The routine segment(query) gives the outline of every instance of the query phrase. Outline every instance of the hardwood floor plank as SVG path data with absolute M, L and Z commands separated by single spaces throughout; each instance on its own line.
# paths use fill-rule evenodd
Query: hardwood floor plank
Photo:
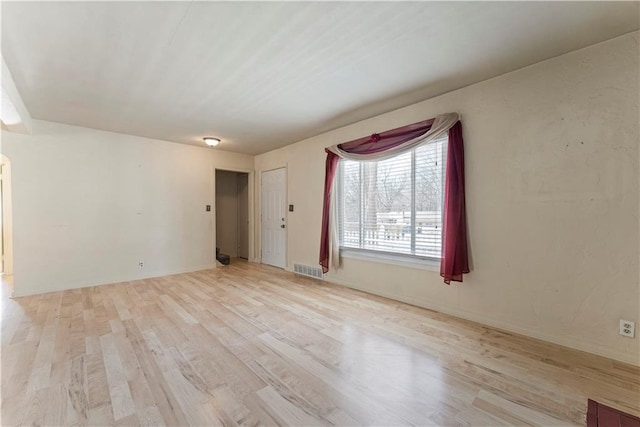
M 171 392 L 162 375 L 162 372 L 158 366 L 151 351 L 146 345 L 144 338 L 132 320 L 127 320 L 123 322 L 133 349 L 135 353 L 147 383 L 155 399 L 159 411 L 166 425 L 186 425 L 187 421 L 184 414 L 180 408 L 177 401 Z
M 41 389 L 27 395 L 25 399 L 25 405 L 22 412 L 22 418 L 19 425 L 42 425 L 47 409 L 49 403 L 48 399 L 49 391 L 48 389 Z
M 486 408 L 492 407 L 493 409 L 500 408 L 501 414 L 508 413 L 515 419 L 524 424 L 536 426 L 567 426 L 567 420 L 560 420 L 546 415 L 536 410 L 519 403 L 501 397 L 482 390 L 473 404 L 476 407 L 484 406 Z M 581 425 L 577 422 L 576 426 Z
M 378 400 L 375 396 L 369 393 L 364 389 L 342 377 L 301 350 L 275 338 L 270 333 L 265 333 L 260 337 L 266 345 L 296 365 L 304 369 L 336 390 L 338 390 L 347 395 L 357 396 L 369 410 L 376 411 L 376 418 L 379 419 L 381 424 L 394 425 L 401 425 L 409 422 L 404 417 L 405 414 L 396 414 L 386 409 L 383 409 L 383 402 Z
M 266 424 L 261 417 L 262 414 L 256 413 L 246 406 L 244 401 L 238 399 L 231 389 L 226 386 L 222 386 L 213 390 L 213 398 L 209 400 L 208 404 L 213 406 L 217 412 L 223 414 L 222 418 L 225 425 L 252 426 L 257 426 L 262 424 L 270 425 L 274 425 L 275 421 L 270 418 Z
M 7 427 L 10 426 L 15 426 L 19 425 L 24 415 L 24 407 L 25 395 L 19 395 L 17 396 L 3 396 L 0 406 L 0 425 Z
M 177 368 L 163 373 L 163 376 L 169 387 L 177 403 L 184 413 L 188 425 L 206 425 L 210 423 L 217 425 L 222 424 L 218 416 L 212 411 L 206 414 L 203 405 L 209 400 L 205 390 L 199 389 L 198 386 L 185 377 Z M 199 411 L 202 407 L 203 411 Z
M 155 406 L 155 399 L 142 372 L 136 377 L 127 381 L 131 395 L 141 422 L 153 413 L 149 412 L 149 408 Z M 141 417 L 140 415 L 142 414 L 148 414 Z
M 69 399 L 70 407 L 75 413 L 81 422 L 86 422 L 89 408 L 87 393 L 87 380 L 84 359 L 84 355 L 71 360 L 71 377 L 66 391 Z
M 26 394 L 29 380 L 33 371 L 33 366 L 38 347 L 38 341 L 26 341 L 24 343 L 8 346 L 7 350 L 2 350 L 2 357 L 7 352 L 14 351 L 19 352 L 17 359 L 11 371 L 3 371 L 3 380 L 6 376 L 7 380 L 2 382 L 2 396 L 13 396 Z
M 100 337 L 106 375 L 110 394 L 110 399 L 114 415 L 114 419 L 116 422 L 135 413 L 135 408 L 121 360 L 117 351 L 112 333 Z
M 141 426 L 146 426 L 150 427 L 159 426 L 164 424 L 163 418 L 158 409 L 154 404 L 145 408 L 143 408 L 137 411 L 138 419 Z
M 266 354 L 251 364 L 252 368 L 271 387 L 290 401 L 295 401 L 305 412 L 314 414 L 322 420 L 326 420 L 326 424 L 343 425 L 355 425 L 372 424 L 375 420 L 369 416 L 369 411 L 354 403 L 352 399 L 331 387 L 311 374 L 301 367 L 287 363 L 287 361 L 275 354 Z M 370 420 L 366 424 L 364 420 Z
M 84 357 L 87 375 L 88 391 L 87 393 L 89 408 L 92 409 L 98 408 L 110 403 L 110 394 L 109 385 L 107 381 L 107 376 L 101 349 L 98 344 L 99 353 L 89 354 Z M 65 381 L 65 378 L 61 378 L 60 381 Z
M 264 403 L 264 407 L 281 425 L 302 426 L 321 426 L 326 424 L 310 414 L 306 413 L 290 402 L 270 387 L 268 386 L 256 392 L 258 396 Z
M 254 392 L 262 388 L 267 385 L 244 363 L 238 358 L 227 348 L 212 334 L 207 330 L 198 324 L 189 328 L 189 336 L 199 342 L 207 342 L 210 344 L 206 350 L 212 357 L 215 362 L 220 368 L 225 377 L 225 381 L 235 384 L 241 384 L 245 391 L 241 395 Z
M 300 425 L 412 425 L 473 426 L 530 425 L 584 425 L 587 397 L 635 415 L 640 415 L 640 368 L 434 312 L 262 265 L 239 261 L 217 269 L 11 299 L 3 282 L 1 308 L 1 425 L 203 425 L 247 426 Z
M 29 379 L 26 393 L 30 394 L 38 390 L 49 387 L 49 381 L 51 373 L 51 363 L 45 363 L 33 369 L 31 375 Z
M 160 296 L 160 299 L 163 303 L 165 308 L 168 313 L 175 314 L 181 318 L 185 323 L 190 324 L 196 324 L 199 322 L 192 316 L 181 306 L 173 299 L 165 294 Z
M 116 423 L 113 418 L 113 410 L 110 404 L 107 404 L 96 408 L 90 409 L 89 414 L 89 420 L 87 424 L 91 426 L 112 426 Z

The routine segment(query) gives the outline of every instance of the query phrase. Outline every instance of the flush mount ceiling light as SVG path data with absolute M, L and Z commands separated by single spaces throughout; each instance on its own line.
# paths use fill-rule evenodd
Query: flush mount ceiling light
M 220 142 L 221 141 L 219 138 L 209 137 L 204 137 L 203 140 L 207 145 L 213 147 L 213 146 L 217 146 Z

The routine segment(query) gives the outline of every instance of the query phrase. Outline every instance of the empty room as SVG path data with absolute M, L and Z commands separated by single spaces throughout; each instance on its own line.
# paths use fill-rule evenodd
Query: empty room
M 640 148 L 640 1 L 522 2 L 90 1 L 1 1 L 0 220 L 1 268 L 0 426 L 233 426 L 640 426 Z

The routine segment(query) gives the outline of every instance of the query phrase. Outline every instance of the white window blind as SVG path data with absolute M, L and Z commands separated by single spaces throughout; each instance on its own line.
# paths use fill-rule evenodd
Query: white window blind
M 447 140 L 446 136 L 388 160 L 367 162 L 340 160 L 338 187 L 338 211 L 340 246 L 344 248 L 367 250 L 427 258 L 441 258 L 442 224 L 442 216 Z

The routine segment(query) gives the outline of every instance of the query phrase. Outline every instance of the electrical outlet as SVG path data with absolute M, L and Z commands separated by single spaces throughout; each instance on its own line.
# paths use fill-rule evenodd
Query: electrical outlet
M 144 262 L 142 261 L 141 260 L 138 264 L 140 268 L 144 268 Z
M 619 330 L 619 334 L 626 337 L 633 338 L 635 337 L 635 322 L 627 320 L 621 319 L 620 318 Z

